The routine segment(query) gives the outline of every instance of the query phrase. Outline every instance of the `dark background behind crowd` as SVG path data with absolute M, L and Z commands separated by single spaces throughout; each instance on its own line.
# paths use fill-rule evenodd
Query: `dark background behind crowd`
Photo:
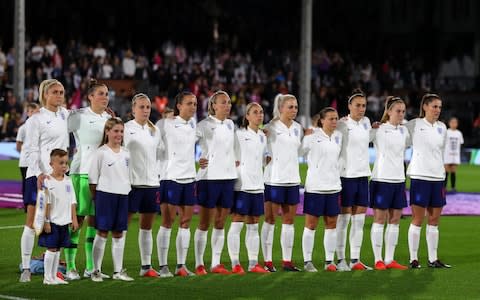
M 65 85 L 67 108 L 78 108 L 86 105 L 86 90 L 89 77 L 103 80 L 111 88 L 110 106 L 126 120 L 130 117 L 130 99 L 134 92 L 146 92 L 153 101 L 152 121 L 156 121 L 167 106 L 172 106 L 173 98 L 179 91 L 188 90 L 194 93 L 199 101 L 198 120 L 206 117 L 206 100 L 211 93 L 219 89 L 226 90 L 232 97 L 232 120 L 239 121 L 248 102 L 259 102 L 265 107 L 267 122 L 271 117 L 273 99 L 277 93 L 290 93 L 298 96 L 300 12 L 300 4 L 286 1 L 201 1 L 197 3 L 188 1 L 93 2 L 88 0 L 76 2 L 45 1 L 27 2 L 27 37 L 24 98 L 18 100 L 12 95 L 13 68 L 15 61 L 11 31 L 13 23 L 13 0 L 0 3 L 2 34 L 0 41 L 0 92 L 1 140 L 15 140 L 17 127 L 25 121 L 25 104 L 38 101 L 38 85 L 44 79 L 57 78 Z M 460 117 L 460 128 L 466 137 L 466 146 L 480 147 L 480 104 L 478 74 L 478 60 L 475 55 L 476 38 L 480 39 L 479 27 L 466 27 L 453 33 L 443 27 L 446 20 L 438 19 L 452 1 L 420 1 L 415 10 L 405 1 L 394 1 L 387 5 L 380 1 L 362 3 L 314 1 L 311 114 L 326 106 L 337 107 L 341 116 L 347 113 L 346 98 L 353 88 L 361 87 L 368 95 L 367 115 L 373 120 L 378 120 L 383 112 L 383 102 L 387 95 L 401 95 L 407 102 L 407 119 L 415 117 L 418 112 L 420 96 L 427 91 L 439 92 L 444 99 L 443 118 Z M 456 1 L 464 4 L 454 6 L 453 17 L 468 15 L 476 22 L 475 13 L 480 6 L 473 1 Z M 431 13 L 421 21 L 410 14 L 423 9 Z

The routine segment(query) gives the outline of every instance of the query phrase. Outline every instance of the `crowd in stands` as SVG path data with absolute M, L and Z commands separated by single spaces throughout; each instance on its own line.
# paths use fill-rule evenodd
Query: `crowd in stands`
M 209 49 L 187 49 L 182 45 L 167 41 L 151 53 L 141 48 L 122 48 L 104 45 L 99 41 L 95 46 L 72 40 L 64 45 L 57 45 L 53 39 L 40 39 L 33 44 L 27 43 L 25 75 L 25 95 L 23 99 L 16 99 L 13 94 L 13 69 L 15 62 L 14 49 L 0 49 L 0 139 L 5 140 L 15 140 L 17 127 L 27 118 L 23 108 L 28 102 L 36 102 L 38 98 L 38 85 L 43 79 L 56 78 L 64 84 L 66 91 L 66 104 L 68 108 L 78 108 L 86 105 L 86 91 L 89 78 L 105 79 L 129 79 L 144 83 L 142 87 L 149 88 L 137 92 L 147 92 L 156 104 L 152 117 L 159 118 L 166 104 L 172 105 L 174 95 L 183 90 L 189 90 L 195 94 L 199 102 L 198 119 L 205 118 L 207 110 L 206 105 L 208 96 L 216 90 L 225 90 L 232 96 L 232 119 L 236 121 L 244 114 L 245 106 L 250 102 L 259 102 L 265 109 L 267 122 L 271 117 L 271 104 L 277 93 L 290 93 L 298 96 L 299 90 L 298 82 L 299 66 L 297 51 L 278 51 L 266 49 L 262 52 L 244 53 L 221 47 L 213 47 Z M 399 57 L 389 57 L 370 59 L 356 57 L 354 53 L 343 53 L 319 48 L 312 51 L 312 96 L 311 111 L 312 115 L 325 106 L 335 106 L 343 116 L 347 112 L 345 98 L 353 88 L 359 87 L 368 93 L 368 117 L 379 119 L 386 96 L 397 90 L 410 91 L 403 95 L 409 106 L 407 117 L 413 117 L 418 109 L 418 93 L 442 86 L 446 89 L 468 90 L 474 87 L 474 64 L 472 58 L 466 55 L 459 57 L 455 56 L 444 61 L 434 70 L 426 68 L 421 57 L 414 57 L 407 53 Z M 130 115 L 130 95 L 121 92 L 116 94 L 112 91 L 111 106 L 118 115 L 127 119 Z

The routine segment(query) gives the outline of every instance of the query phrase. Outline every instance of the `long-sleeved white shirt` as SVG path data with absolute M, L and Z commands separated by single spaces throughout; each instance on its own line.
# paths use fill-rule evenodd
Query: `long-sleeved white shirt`
M 193 118 L 187 121 L 178 116 L 174 119 L 165 119 L 163 125 L 160 129 L 165 146 L 165 153 L 163 166 L 165 167 L 164 174 L 162 174 L 162 179 L 167 180 L 172 180 L 181 183 L 189 183 L 194 181 L 196 176 L 195 159 L 196 128 L 195 122 Z
M 264 173 L 264 178 L 265 184 L 281 186 L 287 185 L 296 185 L 300 184 L 299 164 L 298 160 L 303 134 L 303 130 L 301 125 L 294 121 L 289 128 L 281 120 L 276 120 L 270 123 L 265 127 L 268 131 L 268 155 L 271 156 L 271 160 L 266 166 Z
M 20 152 L 19 161 L 19 167 L 28 167 L 28 162 L 26 156 L 25 143 L 26 145 L 26 133 L 28 129 L 27 127 L 27 123 L 25 121 L 25 123 L 21 125 L 18 129 L 16 138 L 16 142 L 20 142 L 22 143 L 22 147 Z
M 104 128 L 106 121 L 111 117 L 108 113 L 104 112 L 102 114 L 98 114 L 92 111 L 90 107 L 86 107 L 78 110 L 71 111 L 68 121 L 68 130 L 73 133 L 75 139 L 76 151 L 73 157 L 70 167 L 70 174 L 88 174 L 93 153 L 99 146 L 102 141 Z
M 404 158 L 405 150 L 409 141 L 410 137 L 408 130 L 405 126 L 401 125 L 395 126 L 387 122 L 388 123 L 381 124 L 378 129 L 372 129 L 372 133 L 373 141 L 376 152 L 376 158 L 373 169 L 372 176 L 372 180 L 376 181 L 394 183 L 403 182 L 405 181 Z
M 72 223 L 72 205 L 77 203 L 75 193 L 73 188 L 73 184 L 68 176 L 64 176 L 63 180 L 57 180 L 52 177 L 44 181 L 45 188 L 48 190 L 46 201 L 50 206 L 50 212 L 49 216 L 52 223 L 62 226 Z
M 238 177 L 235 184 L 235 191 L 243 191 L 253 193 L 260 193 L 264 191 L 263 170 L 263 163 L 267 148 L 267 139 L 262 130 L 255 131 L 248 127 L 245 129 L 240 129 L 236 131 L 236 137 L 235 150 L 236 160 L 240 162 L 237 171 Z
M 157 164 L 161 151 L 163 151 L 163 144 L 160 131 L 155 125 L 153 129 L 147 124 L 142 126 L 134 120 L 125 123 L 124 136 L 124 143 L 130 154 L 130 160 L 131 164 L 130 169 L 130 181 L 133 186 L 159 186 L 159 169 L 157 168 Z
M 198 123 L 196 133 L 201 150 L 201 157 L 208 159 L 208 167 L 199 169 L 197 175 L 197 180 L 217 180 L 236 179 L 237 177 L 235 162 L 234 145 L 234 124 L 232 120 L 228 119 L 221 121 L 213 116 L 209 116 Z
M 336 129 L 329 137 L 320 127 L 312 134 L 304 137 L 302 144 L 302 151 L 307 157 L 308 170 L 307 171 L 305 186 L 305 191 L 311 193 L 331 193 L 340 192 L 341 187 L 339 159 L 342 145 L 342 133 Z
M 343 140 L 340 161 L 340 173 L 341 177 L 350 178 L 366 177 L 371 175 L 369 160 L 369 147 L 371 126 L 370 121 L 367 117 L 364 117 L 357 122 L 349 116 L 344 119 L 339 120 L 337 128 L 343 135 Z
M 69 144 L 69 139 L 67 125 L 67 120 L 69 113 L 65 108 L 60 107 L 57 112 L 53 112 L 44 108 L 40 109 L 39 113 L 32 115 L 29 119 L 29 125 L 27 134 L 25 148 L 28 159 L 28 166 L 26 178 L 37 176 L 42 173 L 44 174 L 48 174 L 52 171 L 50 164 L 50 152 L 54 149 L 58 148 L 66 151 Z
M 97 185 L 95 190 L 114 194 L 127 195 L 131 189 L 130 174 L 130 153 L 122 147 L 119 152 L 114 152 L 111 148 L 106 145 L 103 145 L 94 152 L 92 162 L 90 166 L 89 177 L 89 183 Z
M 446 140 L 446 131 L 447 129 L 444 123 L 437 121 L 433 124 L 429 123 L 425 118 L 417 118 L 410 121 L 406 125 L 411 136 L 413 149 L 410 163 L 407 169 L 407 173 L 411 178 L 416 179 L 435 181 L 443 181 L 445 178 L 445 172 L 443 160 L 443 156 Z

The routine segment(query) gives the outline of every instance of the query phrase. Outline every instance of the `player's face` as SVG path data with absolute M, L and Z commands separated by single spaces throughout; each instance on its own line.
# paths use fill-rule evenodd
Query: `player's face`
M 457 129 L 458 127 L 458 120 L 456 118 L 452 118 L 451 120 L 450 118 L 449 124 L 449 128 L 453 129 Z
M 109 101 L 109 96 L 107 87 L 103 86 L 98 86 L 94 91 L 92 94 L 88 95 L 88 97 L 91 102 L 91 106 L 95 108 L 96 109 L 94 110 L 99 109 L 103 111 L 107 108 Z
M 253 105 L 249 110 L 246 116 L 246 118 L 250 124 L 257 127 L 261 125 L 263 123 L 264 115 L 263 109 L 261 106 L 257 105 Z
M 337 125 L 338 117 L 338 113 L 336 112 L 328 112 L 324 115 L 326 116 L 322 119 L 319 120 L 321 120 L 322 128 L 327 131 L 332 131 L 336 129 Z
M 195 96 L 193 95 L 186 95 L 188 96 L 184 96 L 182 101 L 177 106 L 180 115 L 184 120 L 188 120 L 193 117 L 197 110 L 197 100 Z
M 46 101 L 47 106 L 50 106 L 56 108 L 62 106 L 62 105 L 64 101 L 64 90 L 63 86 L 58 84 L 53 84 L 44 94 Z
M 213 104 L 213 108 L 215 112 L 215 116 L 220 119 L 222 119 L 228 117 L 230 113 L 231 107 L 231 100 L 227 95 L 223 94 L 220 94 L 216 96 L 215 101 Z
M 356 98 L 352 99 L 348 106 L 351 118 L 358 120 L 364 117 L 366 109 L 366 98 L 362 97 L 354 97 Z
M 441 100 L 437 99 L 435 99 L 428 103 L 423 105 L 423 108 L 425 112 L 425 117 L 428 119 L 434 120 L 434 121 L 438 120 L 441 112 L 442 104 Z
M 296 118 L 298 111 L 298 104 L 296 99 L 289 99 L 285 101 L 284 101 L 281 107 L 280 108 L 280 114 L 290 120 L 294 120 Z
M 396 103 L 392 105 L 392 107 L 388 110 L 387 114 L 389 115 L 389 121 L 394 125 L 402 124 L 400 123 L 403 121 L 405 114 L 405 109 L 406 111 L 405 104 L 403 103 Z
M 140 124 L 145 124 L 149 118 L 150 117 L 151 109 L 151 104 L 149 100 L 145 98 L 140 98 L 135 101 L 135 103 L 133 107 L 133 113 L 136 121 Z
M 54 156 L 51 161 L 50 164 L 54 172 L 55 173 L 60 174 L 64 174 L 67 172 L 68 168 L 68 156 Z
M 109 143 L 111 143 L 115 145 L 121 145 L 123 140 L 124 130 L 124 126 L 121 124 L 116 124 L 109 130 L 107 130 L 106 135 L 107 133 Z

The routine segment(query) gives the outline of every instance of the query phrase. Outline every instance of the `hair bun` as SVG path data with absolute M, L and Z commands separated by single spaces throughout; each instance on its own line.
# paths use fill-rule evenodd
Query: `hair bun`
M 98 84 L 98 82 L 95 78 L 91 78 L 89 81 L 89 88 L 90 88 Z

